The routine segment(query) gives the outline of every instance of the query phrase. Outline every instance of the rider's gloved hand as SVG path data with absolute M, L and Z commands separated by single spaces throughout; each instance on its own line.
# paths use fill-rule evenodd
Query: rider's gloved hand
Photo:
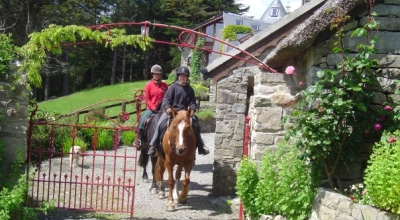
M 171 115 L 172 111 L 172 109 L 170 108 L 168 108 L 164 111 L 169 115 Z
M 193 117 L 195 113 L 195 111 L 193 109 L 190 114 L 191 117 Z

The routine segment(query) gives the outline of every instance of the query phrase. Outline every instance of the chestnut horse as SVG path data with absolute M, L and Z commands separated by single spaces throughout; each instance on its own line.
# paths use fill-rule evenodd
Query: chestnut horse
M 166 168 L 168 175 L 168 182 L 169 192 L 167 204 L 167 211 L 175 211 L 175 204 L 173 194 L 174 188 L 178 199 L 178 203 L 182 204 L 186 203 L 189 190 L 190 178 L 190 174 L 194 163 L 196 151 L 196 137 L 191 122 L 191 111 L 190 106 L 187 111 L 183 110 L 178 112 L 172 111 L 173 118 L 163 137 L 162 144 L 163 152 L 157 151 L 157 164 L 155 176 L 157 185 L 160 191 L 159 194 L 159 198 L 165 198 L 165 190 L 163 182 L 163 175 Z M 181 174 L 183 167 L 185 172 L 182 182 L 182 190 L 179 194 L 178 184 L 180 180 Z M 175 174 L 175 181 L 173 175 L 173 169 L 176 164 L 177 168 Z

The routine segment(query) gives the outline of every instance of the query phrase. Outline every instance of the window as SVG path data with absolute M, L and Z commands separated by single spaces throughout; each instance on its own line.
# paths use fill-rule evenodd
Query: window
M 261 27 L 257 24 L 251 24 L 251 28 L 255 31 L 259 31 L 259 27 Z
M 272 8 L 271 15 L 271 17 L 278 17 L 279 12 L 279 8 Z
M 236 20 L 236 25 L 242 25 L 243 24 L 243 20 Z

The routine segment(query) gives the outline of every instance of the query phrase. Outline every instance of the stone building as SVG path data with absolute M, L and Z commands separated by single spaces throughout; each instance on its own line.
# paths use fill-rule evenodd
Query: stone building
M 204 76 L 211 79 L 211 100 L 216 102 L 216 127 L 213 195 L 231 195 L 235 193 L 236 170 L 242 155 L 245 117 L 250 115 L 251 132 L 250 157 L 255 160 L 260 160 L 263 152 L 268 149 L 273 149 L 278 141 L 285 134 L 285 127 L 281 122 L 283 117 L 286 113 L 285 104 L 293 100 L 298 92 L 313 83 L 316 78 L 316 72 L 321 69 L 334 68 L 341 59 L 337 54 L 332 53 L 332 44 L 335 32 L 330 30 L 331 20 L 335 17 L 334 8 L 340 8 L 352 18 L 346 25 L 345 47 L 354 49 L 360 39 L 350 39 L 350 33 L 356 28 L 365 24 L 367 12 L 364 0 L 313 0 L 240 45 L 241 49 L 245 50 L 264 62 L 258 66 L 251 66 L 244 61 L 235 59 L 231 57 L 221 57 L 207 66 L 208 73 Z M 400 68 L 400 42 L 392 40 L 400 37 L 400 2 L 395 0 L 375 1 L 374 12 L 378 13 L 375 19 L 379 25 L 379 31 L 373 33 L 380 38 L 376 45 L 376 53 L 373 57 L 379 59 L 380 67 L 376 74 L 381 86 L 374 91 L 376 105 L 389 100 L 398 102 L 399 98 L 395 93 L 399 86 L 395 80 L 399 78 Z M 342 178 L 348 179 L 349 183 L 361 180 L 365 166 L 366 158 L 360 158 L 343 173 Z M 288 65 L 295 66 L 297 70 L 295 75 L 287 75 L 283 72 Z M 369 153 L 372 143 L 365 143 L 365 151 Z M 240 51 L 232 52 L 233 56 L 241 56 Z

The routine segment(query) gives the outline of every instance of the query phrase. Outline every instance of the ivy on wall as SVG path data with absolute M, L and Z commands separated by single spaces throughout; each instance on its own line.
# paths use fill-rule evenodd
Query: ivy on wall
M 197 82 L 201 81 L 200 71 L 201 65 L 201 63 L 202 51 L 198 49 L 194 49 L 192 53 L 192 59 L 190 64 L 192 75 L 191 73 L 192 79 L 193 81 Z M 197 48 L 201 48 L 204 44 L 204 38 L 199 38 L 197 42 L 196 41 L 196 46 Z

